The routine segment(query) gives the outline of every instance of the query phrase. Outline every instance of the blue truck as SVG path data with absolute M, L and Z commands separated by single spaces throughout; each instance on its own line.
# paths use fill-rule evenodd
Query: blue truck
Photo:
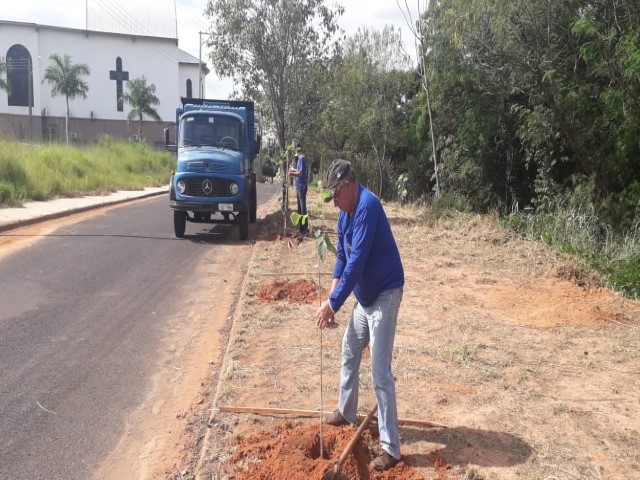
M 176 109 L 175 144 L 169 143 L 169 128 L 164 129 L 164 144 L 167 149 L 176 153 L 177 160 L 175 172 L 170 176 L 169 203 L 173 213 L 175 237 L 184 238 L 187 222 L 239 224 L 239 239 L 247 240 L 249 223 L 255 222 L 257 205 L 256 176 L 252 165 L 260 149 L 261 140 L 256 121 L 253 102 L 181 97 L 182 106 Z

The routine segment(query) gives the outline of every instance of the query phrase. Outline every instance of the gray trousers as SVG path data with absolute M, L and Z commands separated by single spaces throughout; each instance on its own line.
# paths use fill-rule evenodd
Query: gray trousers
M 350 422 L 355 423 L 358 407 L 359 369 L 364 348 L 370 344 L 372 381 L 378 403 L 378 424 L 382 449 L 396 459 L 400 459 L 400 447 L 395 385 L 391 364 L 398 314 L 403 292 L 403 287 L 382 292 L 371 306 L 364 307 L 357 302 L 350 318 L 343 339 L 339 409 L 344 418 Z

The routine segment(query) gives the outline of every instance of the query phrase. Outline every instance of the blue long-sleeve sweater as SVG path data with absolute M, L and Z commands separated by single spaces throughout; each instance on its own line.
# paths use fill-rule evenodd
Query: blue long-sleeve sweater
M 352 291 L 359 303 L 364 306 L 372 304 L 378 295 L 385 290 L 404 286 L 404 273 L 400 255 L 387 218 L 380 201 L 375 195 L 363 186 L 359 184 L 359 193 L 353 216 L 341 211 L 339 215 L 337 231 L 338 233 L 337 258 L 334 268 L 333 277 L 340 279 L 337 286 L 330 296 L 329 301 L 333 311 L 338 311 Z

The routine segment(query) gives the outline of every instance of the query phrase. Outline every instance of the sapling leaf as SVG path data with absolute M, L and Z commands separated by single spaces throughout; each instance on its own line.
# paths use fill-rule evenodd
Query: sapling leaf
M 291 212 L 290 217 L 292 224 L 297 226 L 302 224 L 303 225 L 307 224 L 308 222 L 308 214 L 306 215 L 300 215 L 300 214 L 296 212 Z
M 319 235 L 321 236 L 316 236 L 315 240 L 317 252 L 320 258 L 321 262 L 324 262 L 327 252 L 327 245 L 325 241 L 325 239 L 323 235 Z

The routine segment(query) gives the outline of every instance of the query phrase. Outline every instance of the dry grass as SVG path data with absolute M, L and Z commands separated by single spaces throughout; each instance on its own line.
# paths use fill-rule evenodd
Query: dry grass
M 403 455 L 427 478 L 434 478 L 433 461 L 443 458 L 452 465 L 448 478 L 473 479 L 625 479 L 640 477 L 640 304 L 624 300 L 600 287 L 596 277 L 572 260 L 502 229 L 496 217 L 456 215 L 436 220 L 417 207 L 384 205 L 392 224 L 405 266 L 406 286 L 399 320 L 394 361 L 400 417 L 445 423 L 450 429 L 402 428 Z M 269 205 L 252 257 L 234 320 L 219 389 L 218 405 L 332 410 L 337 403 L 341 337 L 350 306 L 337 314 L 341 328 L 319 332 L 313 322 L 317 304 L 259 303 L 254 296 L 263 283 L 279 279 L 318 279 L 318 271 L 331 272 L 332 258 L 320 266 L 312 240 L 296 243 L 280 237 L 282 216 L 275 201 Z M 203 478 L 232 478 L 233 467 L 227 463 L 230 437 L 268 426 L 280 419 L 217 414 L 203 467 Z M 366 359 L 361 370 L 361 411 L 374 401 Z M 321 217 L 312 218 L 313 227 L 333 231 L 337 212 L 325 204 Z M 321 276 L 323 286 L 328 288 L 330 276 Z M 322 354 L 322 393 L 320 362 Z

